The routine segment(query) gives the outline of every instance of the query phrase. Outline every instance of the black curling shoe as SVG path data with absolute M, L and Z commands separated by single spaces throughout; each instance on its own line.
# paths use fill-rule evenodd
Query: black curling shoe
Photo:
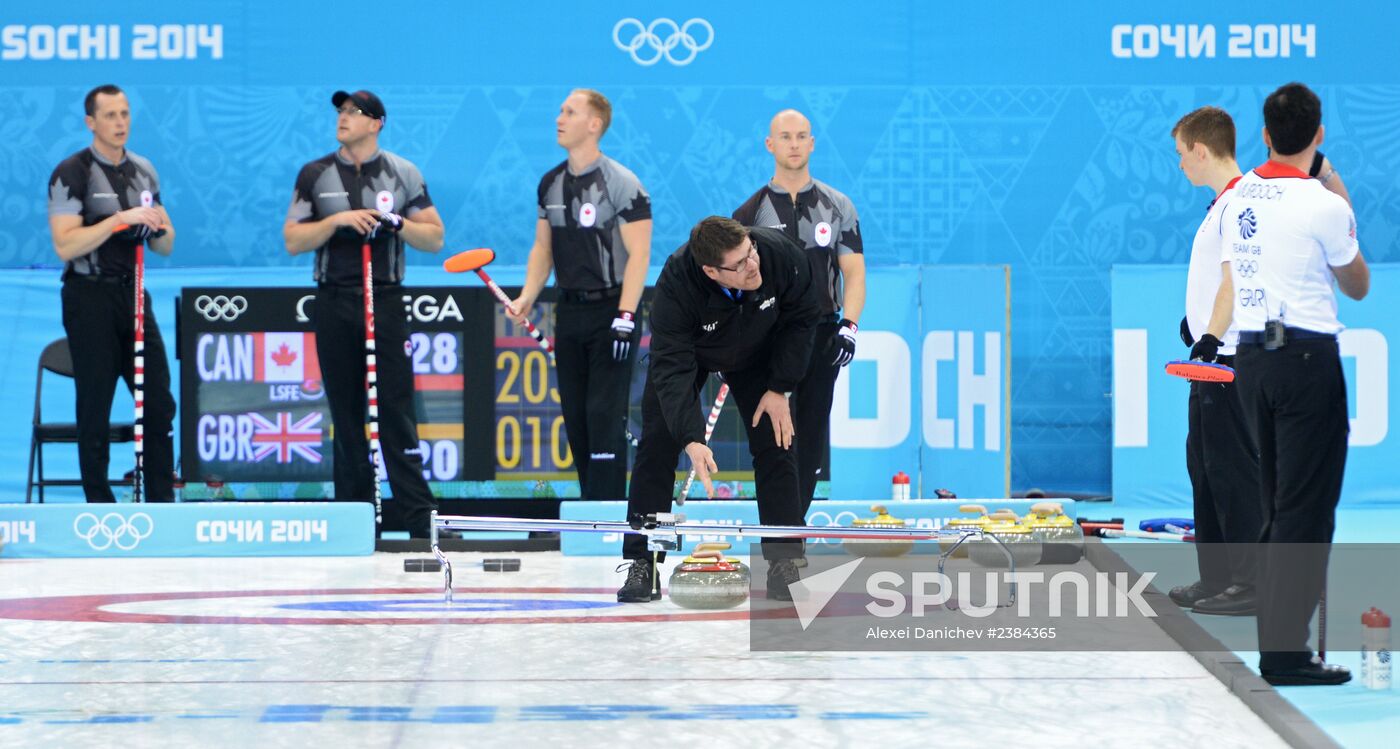
M 619 565 L 617 571 L 627 568 L 627 579 L 617 593 L 617 601 L 623 603 L 635 603 L 655 601 L 661 598 L 659 587 L 659 576 L 654 574 L 652 561 L 648 559 L 636 559 L 627 564 Z

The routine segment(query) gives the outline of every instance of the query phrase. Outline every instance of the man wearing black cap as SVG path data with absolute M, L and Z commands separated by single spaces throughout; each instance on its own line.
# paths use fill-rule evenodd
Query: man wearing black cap
M 148 248 L 167 257 L 173 249 L 174 231 L 161 200 L 159 179 L 151 162 L 126 149 L 132 119 L 127 98 L 119 87 L 109 84 L 92 89 L 85 98 L 85 123 L 94 135 L 91 145 L 65 159 L 54 171 L 49 182 L 49 218 L 55 252 L 63 260 L 62 317 L 72 355 L 75 379 L 79 466 L 87 502 L 115 502 L 108 479 L 110 415 L 116 380 L 122 376 L 131 388 L 134 382 L 134 277 L 135 247 L 145 236 Z M 171 427 L 176 410 L 164 345 L 147 292 L 144 310 L 144 483 L 148 502 L 173 501 L 173 453 Z M 151 192 L 152 206 L 143 206 L 142 192 Z M 119 225 L 129 225 L 134 231 L 113 233 Z
M 318 285 L 314 321 L 317 349 L 333 423 L 335 498 L 363 502 L 373 497 L 377 471 L 371 461 L 365 429 L 367 410 L 362 244 L 370 233 L 372 257 L 381 450 L 395 501 L 401 503 L 410 535 L 427 538 L 435 502 L 425 481 L 415 419 L 407 314 L 400 300 L 405 267 L 405 244 L 426 252 L 437 252 L 443 245 L 444 227 L 416 165 L 378 147 L 378 139 L 387 119 L 384 105 L 374 93 L 362 90 L 351 93 L 337 91 L 330 100 L 337 112 L 337 150 L 301 167 L 283 232 L 287 250 L 292 256 L 315 250 L 313 274 Z M 376 209 L 377 196 L 386 191 L 393 199 L 390 213 Z
M 629 491 L 628 518 L 631 523 L 653 513 L 669 511 L 677 458 L 684 451 L 709 496 L 714 497 L 710 474 L 718 469 L 706 441 L 698 394 L 710 372 L 722 372 L 745 424 L 754 468 L 760 522 L 771 525 L 804 525 L 793 425 L 787 397 L 807 373 L 814 332 L 822 315 L 820 293 L 803 247 L 780 230 L 746 227 L 733 219 L 713 215 L 694 226 L 687 244 L 670 256 L 659 276 L 653 308 L 650 364 L 642 401 L 642 432 Z M 626 534 L 622 554 L 631 561 L 626 582 L 618 592 L 619 602 L 646 602 L 661 597 L 644 535 Z M 769 563 L 767 597 L 791 601 L 788 586 L 799 578 L 794 560 L 803 554 L 799 539 L 763 540 L 762 554 Z

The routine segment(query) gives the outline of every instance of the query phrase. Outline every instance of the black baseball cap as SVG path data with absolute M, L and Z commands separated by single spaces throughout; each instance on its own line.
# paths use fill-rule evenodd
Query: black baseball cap
M 352 93 L 341 90 L 334 93 L 331 99 L 333 106 L 339 109 L 346 100 L 352 101 L 367 115 L 375 119 L 384 120 L 386 116 L 385 108 L 378 96 L 367 90 L 359 90 Z

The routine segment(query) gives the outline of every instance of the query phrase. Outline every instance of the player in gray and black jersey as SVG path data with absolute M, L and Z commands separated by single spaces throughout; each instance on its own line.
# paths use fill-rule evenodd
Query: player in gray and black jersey
M 383 103 L 373 92 L 363 91 L 334 93 L 331 102 L 337 111 L 337 139 L 341 145 L 335 152 L 308 163 L 300 171 L 284 227 L 284 240 L 291 255 L 315 250 L 314 277 L 318 284 L 315 312 L 316 345 L 333 422 L 335 499 L 367 502 L 374 494 L 375 468 L 370 462 L 365 426 L 367 411 L 362 247 L 365 235 L 377 230 L 371 242 L 382 455 L 395 501 L 403 508 L 404 521 L 412 537 L 427 537 L 435 501 L 425 481 L 413 405 L 414 386 L 407 314 L 400 300 L 405 269 L 405 245 L 433 253 L 443 246 L 444 227 L 416 165 L 378 147 L 378 137 L 387 119 Z M 377 209 L 376 195 L 385 190 L 393 197 L 393 210 L 386 214 Z
M 115 502 L 108 480 L 110 415 L 117 378 L 124 378 L 131 389 L 134 381 L 134 286 L 135 248 L 141 240 L 133 231 L 113 233 L 120 224 L 151 235 L 145 245 L 162 256 L 172 253 L 175 231 L 161 202 L 159 178 L 151 162 L 125 149 L 131 122 L 129 103 L 121 89 L 111 84 L 95 88 L 85 97 L 85 123 L 93 134 L 92 144 L 61 162 L 49 178 L 49 219 L 55 253 L 65 262 L 62 289 L 63 321 L 72 355 L 75 380 L 79 462 L 85 497 L 90 502 Z M 144 441 L 144 483 L 147 502 L 173 501 L 173 465 L 172 424 L 176 410 L 164 345 L 148 293 L 145 300 Z M 153 206 L 142 207 L 142 192 L 151 192 Z
M 639 325 L 638 310 L 648 268 L 652 225 L 650 200 L 635 174 L 601 153 L 599 142 L 611 122 L 611 103 L 599 92 L 578 88 L 567 97 L 556 120 L 557 143 L 568 151 L 568 159 L 545 174 L 538 187 L 538 219 L 524 287 L 511 306 L 516 321 L 528 314 L 553 270 L 559 291 L 555 328 L 557 378 L 563 418 L 584 499 L 620 499 L 626 497 L 626 452 L 625 423 L 632 368 L 637 355 L 633 340 Z
M 734 212 L 733 217 L 746 226 L 776 228 L 806 247 L 815 283 L 822 289 L 823 320 L 818 327 L 807 374 L 792 396 L 795 400 L 793 412 L 804 515 L 811 503 L 818 479 L 827 472 L 831 408 L 835 383 L 840 370 L 854 358 L 857 325 L 865 303 L 865 265 L 858 217 L 854 205 L 844 194 L 810 177 L 809 162 L 815 144 L 809 120 L 797 110 L 783 110 L 773 118 L 765 145 L 775 159 L 774 177 Z
M 379 231 L 370 243 L 375 285 L 402 284 L 405 272 L 405 243 L 427 251 L 434 251 L 432 239 L 435 234 L 441 247 L 441 224 L 421 173 L 414 164 L 395 154 L 376 147 L 360 159 L 343 147 L 303 166 L 296 181 L 295 192 L 287 218 L 299 240 L 293 254 L 315 250 L 313 277 L 318 284 L 359 288 L 363 279 L 361 253 L 363 234 L 377 225 L 376 194 L 387 190 L 394 198 L 394 212 L 409 219 L 403 231 Z M 337 133 L 350 138 L 355 126 L 367 127 L 383 120 L 368 114 L 347 95 L 348 106 L 361 114 L 341 114 Z M 366 98 L 366 107 L 375 108 Z M 373 94 L 357 92 L 356 96 Z

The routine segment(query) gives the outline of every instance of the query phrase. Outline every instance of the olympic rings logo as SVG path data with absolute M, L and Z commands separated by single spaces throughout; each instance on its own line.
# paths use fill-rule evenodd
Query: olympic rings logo
M 1257 260 L 1235 260 L 1235 270 L 1242 278 L 1250 278 L 1257 274 L 1259 267 Z
M 96 551 L 102 551 L 114 546 L 121 551 L 131 551 L 144 539 L 150 536 L 153 530 L 153 521 L 149 515 L 139 512 L 126 516 L 112 511 L 99 518 L 94 513 L 84 512 L 76 517 L 73 525 L 74 533 Z
M 238 295 L 231 297 L 220 295 L 211 297 L 207 295 L 201 295 L 194 301 L 194 309 L 206 319 L 211 322 L 220 320 L 227 321 L 233 321 L 248 309 L 248 303 L 245 297 Z
M 858 518 L 854 512 L 848 511 L 842 511 L 833 516 L 829 512 L 819 510 L 811 513 L 807 519 L 807 525 L 811 527 L 851 527 Z
M 692 18 L 681 24 L 663 16 L 646 25 L 638 19 L 629 17 L 616 22 L 613 31 L 613 40 L 618 49 L 628 53 L 636 63 L 642 66 L 654 65 L 664 58 L 676 67 L 690 64 L 700 52 L 709 48 L 715 40 L 715 33 L 711 24 L 703 18 Z M 691 33 L 692 29 L 702 29 L 704 38 L 703 44 Z M 621 35 L 625 27 L 631 34 L 630 40 L 624 42 Z M 673 54 L 679 46 L 688 54 L 681 55 Z M 638 54 L 645 48 L 649 54 Z
M 851 527 L 859 517 L 852 511 L 841 511 L 834 516 L 826 511 L 818 510 L 809 514 L 806 524 L 810 527 Z M 830 543 L 835 542 L 827 539 L 813 539 L 808 543 Z

